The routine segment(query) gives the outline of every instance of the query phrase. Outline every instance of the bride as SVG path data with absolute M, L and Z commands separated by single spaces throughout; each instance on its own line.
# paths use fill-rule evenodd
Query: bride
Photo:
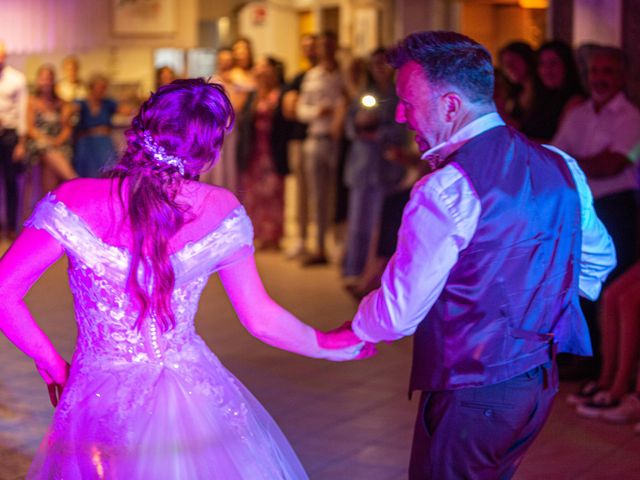
M 128 148 L 107 179 L 74 179 L 46 196 L 38 205 L 20 236 L 0 261 L 0 330 L 33 361 L 48 387 L 55 410 L 54 420 L 29 470 L 28 479 L 225 479 L 307 479 L 303 468 L 275 422 L 241 383 L 224 367 L 196 333 L 193 321 L 200 295 L 210 275 L 217 272 L 241 322 L 252 335 L 273 346 L 310 357 L 341 361 L 369 356 L 374 352 L 346 329 L 326 334 L 313 330 L 274 302 L 267 294 L 258 275 L 253 257 L 252 226 L 242 206 L 229 191 L 197 182 L 198 176 L 211 167 L 233 122 L 233 110 L 221 86 L 200 80 L 179 80 L 160 88 L 142 107 L 127 133 Z M 70 367 L 35 323 L 23 300 L 30 286 L 65 253 L 67 258 L 78 328 L 77 345 Z

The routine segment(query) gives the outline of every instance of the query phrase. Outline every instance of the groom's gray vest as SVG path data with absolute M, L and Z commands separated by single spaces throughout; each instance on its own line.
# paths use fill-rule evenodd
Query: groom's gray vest
M 562 351 L 585 355 L 591 354 L 588 330 L 578 303 L 578 280 L 581 246 L 581 224 L 579 199 L 570 170 L 561 156 L 530 141 L 510 127 L 500 126 L 474 137 L 448 158 L 447 162 L 463 171 L 480 199 L 481 212 L 477 229 L 468 247 L 462 251 L 446 282 L 443 292 L 415 333 L 414 354 L 410 388 L 431 391 L 488 385 L 507 380 L 549 361 L 552 341 Z

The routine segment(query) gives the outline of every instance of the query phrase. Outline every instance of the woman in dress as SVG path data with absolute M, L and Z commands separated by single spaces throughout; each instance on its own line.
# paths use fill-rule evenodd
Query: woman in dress
M 40 202 L 23 231 L 0 262 L 0 330 L 31 359 L 48 386 L 53 405 L 57 404 L 54 419 L 26 478 L 32 479 L 214 480 L 307 479 L 305 472 L 275 422 L 235 377 L 223 367 L 195 331 L 193 322 L 198 300 L 209 276 L 217 271 L 241 322 L 252 334 L 267 343 L 306 356 L 340 361 L 367 356 L 372 351 L 345 328 L 331 334 L 321 334 L 292 316 L 269 297 L 259 279 L 253 256 L 251 223 L 235 197 L 229 191 L 197 182 L 198 174 L 211 166 L 233 121 L 233 110 L 221 86 L 200 80 L 178 80 L 158 90 L 143 105 L 127 133 L 127 150 L 107 179 L 78 179 L 64 184 Z M 69 275 L 78 326 L 77 346 L 70 368 L 35 322 L 23 300 L 31 284 L 65 253 L 69 259 Z
M 118 109 L 117 103 L 106 96 L 109 84 L 107 78 L 101 75 L 94 75 L 89 82 L 89 92 L 87 98 L 78 102 L 78 122 L 76 126 L 76 141 L 73 161 L 73 165 L 80 177 L 89 177 L 96 178 L 100 176 L 109 164 L 115 161 L 116 152 L 111 136 L 113 126 L 112 118 Z
M 278 249 L 284 230 L 284 177 L 288 172 L 286 154 L 286 148 L 277 147 L 286 144 L 286 126 L 280 110 L 283 83 L 282 64 L 270 56 L 258 59 L 255 67 L 256 91 L 250 94 L 240 115 L 238 130 L 238 168 L 240 172 L 240 195 L 254 226 L 256 242 L 259 249 Z
M 226 135 L 224 145 L 219 154 L 219 158 L 214 168 L 207 172 L 201 177 L 201 181 L 225 188 L 236 194 L 238 193 L 237 138 L 237 129 L 233 129 Z M 216 71 L 213 78 L 213 81 L 220 84 L 224 87 L 233 107 L 235 112 L 241 111 L 245 103 L 250 92 L 245 90 L 243 86 L 234 83 L 232 74 L 234 66 L 234 60 L 231 48 L 222 48 L 218 50 L 216 57 Z
M 250 39 L 245 38 L 238 38 L 232 45 L 233 68 L 230 73 L 231 81 L 234 84 L 240 89 L 246 92 L 251 91 L 255 89 L 254 64 L 254 60 L 252 47 Z
M 530 113 L 539 84 L 536 74 L 536 63 L 535 52 L 528 43 L 518 41 L 510 43 L 501 49 L 499 55 L 501 71 L 505 74 L 508 82 L 508 93 L 505 105 L 505 120 L 519 130 Z
M 71 118 L 73 111 L 72 105 L 58 98 L 54 90 L 55 82 L 55 72 L 53 67 L 49 65 L 43 65 L 37 70 L 36 88 L 33 96 L 29 99 L 27 118 L 27 153 L 30 159 L 41 162 L 41 178 L 43 191 L 48 192 L 63 182 L 78 176 L 71 165 L 71 146 L 70 142 L 72 133 Z
M 535 95 L 530 114 L 522 123 L 521 131 L 531 139 L 544 143 L 550 142 L 567 112 L 584 101 L 585 97 L 580 80 L 572 49 L 568 44 L 559 40 L 552 40 L 541 45 L 537 52 L 537 73 L 539 80 L 539 87 Z

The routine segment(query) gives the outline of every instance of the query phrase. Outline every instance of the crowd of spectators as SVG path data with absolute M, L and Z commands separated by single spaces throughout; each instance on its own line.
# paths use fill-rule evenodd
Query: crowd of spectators
M 387 64 L 384 49 L 373 51 L 368 58 L 338 59 L 337 37 L 331 32 L 302 36 L 300 48 L 307 67 L 286 80 L 283 63 L 274 56 L 253 57 L 251 41 L 241 38 L 217 52 L 214 80 L 224 85 L 236 112 L 236 126 L 226 139 L 216 166 L 200 179 L 229 189 L 239 196 L 253 222 L 257 249 L 278 250 L 283 247 L 285 198 L 294 202 L 295 232 L 284 255 L 306 266 L 339 264 L 346 289 L 358 299 L 379 285 L 382 271 L 393 252 L 401 214 L 414 181 L 427 172 L 405 127 L 395 122 L 396 98 L 393 69 Z M 585 174 L 593 194 L 596 211 L 610 233 L 617 249 L 618 265 L 608 281 L 600 302 L 582 302 L 582 308 L 591 329 L 596 361 L 588 365 L 587 373 L 594 377 L 568 398 L 582 415 L 617 421 L 640 421 L 640 385 L 636 377 L 640 348 L 640 276 L 638 223 L 639 184 L 637 158 L 640 153 L 640 111 L 625 96 L 626 59 L 621 49 L 588 44 L 576 58 L 570 45 L 554 40 L 535 48 L 524 42 L 512 42 L 501 49 L 496 62 L 495 103 L 505 121 L 530 139 L 562 149 L 575 158 Z M 85 83 L 80 79 L 78 59 L 69 56 L 62 63 L 62 80 L 56 81 L 55 67 L 45 64 L 38 69 L 31 96 L 24 75 L 6 64 L 6 51 L 0 42 L 0 159 L 3 179 L 4 229 L 9 240 L 15 237 L 20 218 L 19 179 L 43 193 L 76 176 L 98 177 L 116 154 L 112 136 L 114 114 L 131 112 L 131 107 L 108 98 L 109 80 L 98 74 Z M 170 82 L 178 76 L 170 67 L 157 70 L 156 87 Z M 285 197 L 286 176 L 291 175 L 295 193 Z M 573 358 L 565 361 L 566 372 L 575 365 Z M 28 176 L 37 167 L 39 181 Z
M 567 377 L 586 377 L 587 381 L 568 400 L 582 416 L 618 423 L 640 422 L 640 385 L 637 377 L 640 348 L 640 248 L 638 204 L 640 190 L 637 160 L 640 153 L 640 110 L 624 95 L 628 61 L 620 48 L 590 44 L 580 48 L 576 57 L 570 46 L 558 41 L 543 43 L 536 51 L 525 42 L 514 42 L 504 46 L 499 55 L 500 69 L 497 74 L 496 103 L 506 121 L 531 139 L 560 148 L 575 158 L 586 176 L 593 196 L 595 210 L 610 234 L 616 248 L 617 266 L 609 277 L 600 300 L 595 302 L 581 299 L 581 307 L 589 325 L 595 357 L 586 361 L 575 358 L 561 358 L 561 372 Z M 635 427 L 640 433 L 640 423 Z

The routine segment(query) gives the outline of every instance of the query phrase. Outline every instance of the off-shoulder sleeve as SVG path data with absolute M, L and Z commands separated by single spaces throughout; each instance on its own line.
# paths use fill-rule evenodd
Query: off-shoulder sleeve
M 199 241 L 188 244 L 176 254 L 173 260 L 177 281 L 184 282 L 202 275 L 209 275 L 227 267 L 240 260 L 254 253 L 253 240 L 253 226 L 243 207 L 239 207 L 229 214 L 216 229 Z
M 50 192 L 38 202 L 31 215 L 24 224 L 24 226 L 44 230 L 65 247 L 69 244 L 71 233 L 65 224 L 65 220 L 69 212 L 62 203 L 57 200 L 54 194 Z

